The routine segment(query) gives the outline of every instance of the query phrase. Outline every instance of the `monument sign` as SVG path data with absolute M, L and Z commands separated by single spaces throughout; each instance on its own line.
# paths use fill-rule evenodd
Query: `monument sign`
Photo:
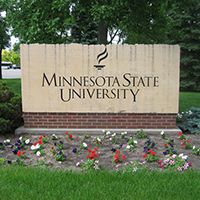
M 22 44 L 21 49 L 22 87 L 23 115 L 25 127 L 30 128 L 113 128 L 122 128 L 126 129 L 137 128 L 176 128 L 176 115 L 178 111 L 179 93 L 179 73 L 180 49 L 178 45 L 101 45 L 61 44 L 62 45 L 39 44 Z

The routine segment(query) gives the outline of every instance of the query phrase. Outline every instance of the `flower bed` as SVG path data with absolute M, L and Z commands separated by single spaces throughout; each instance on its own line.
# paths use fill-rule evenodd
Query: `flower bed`
M 86 135 L 79 136 L 66 132 L 65 135 L 48 135 L 32 136 L 26 135 L 19 138 L 0 138 L 0 165 L 24 165 L 43 166 L 59 168 L 64 168 L 76 170 L 99 170 L 103 169 L 110 170 L 115 170 L 130 171 L 134 172 L 144 168 L 152 170 L 156 169 L 163 170 L 184 171 L 193 168 L 200 168 L 199 157 L 200 154 L 199 135 L 190 135 L 190 138 L 181 132 L 177 133 L 176 135 L 170 136 L 166 134 L 162 131 L 160 135 L 151 135 L 142 131 L 133 134 L 125 132 L 118 133 L 107 131 L 102 131 L 102 136 L 97 137 Z

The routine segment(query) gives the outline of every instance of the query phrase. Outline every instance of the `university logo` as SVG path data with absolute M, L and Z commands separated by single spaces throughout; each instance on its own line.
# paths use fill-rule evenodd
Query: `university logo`
M 93 66 L 95 67 L 99 70 L 100 70 L 104 67 L 106 66 L 100 63 L 108 57 L 107 47 L 105 45 L 105 48 L 103 52 L 99 54 L 98 54 L 97 58 L 98 64 Z

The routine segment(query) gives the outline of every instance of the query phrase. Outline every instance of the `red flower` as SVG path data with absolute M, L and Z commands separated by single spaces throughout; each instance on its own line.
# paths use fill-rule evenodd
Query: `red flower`
M 124 160 L 126 160 L 126 156 L 124 155 L 123 155 L 120 157 Z
M 152 151 L 153 150 L 148 150 L 148 153 L 151 153 Z
M 35 147 L 38 143 L 39 142 L 34 142 L 33 144 Z
M 116 153 L 114 156 L 114 162 L 117 163 L 119 162 L 119 155 Z
M 97 150 L 97 148 L 94 148 L 94 150 L 88 149 L 88 154 L 86 158 L 90 159 L 91 160 L 92 160 L 99 157 L 98 153 L 96 152 Z
M 143 158 L 146 158 L 147 156 L 147 154 L 145 154 L 144 153 Z
M 42 140 L 40 140 L 37 142 L 41 145 L 43 143 Z
M 66 131 L 65 134 L 68 135 L 68 131 Z
M 180 137 L 183 133 L 182 132 L 178 132 L 178 136 Z
M 154 156 L 155 156 L 156 153 L 153 151 L 151 151 L 151 155 Z
M 42 140 L 43 138 L 43 136 L 41 134 L 39 137 L 39 140 Z
M 117 150 L 114 152 L 119 155 L 121 153 L 119 152 L 121 151 Z
M 69 137 L 71 140 L 73 138 L 72 134 L 70 134 Z
M 17 155 L 19 157 L 20 157 L 25 153 L 22 151 L 18 150 Z
M 168 144 L 164 144 L 164 147 L 168 147 L 170 145 Z

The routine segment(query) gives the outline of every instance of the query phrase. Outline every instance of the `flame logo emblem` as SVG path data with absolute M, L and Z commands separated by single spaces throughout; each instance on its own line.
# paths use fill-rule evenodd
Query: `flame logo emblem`
M 104 67 L 106 66 L 101 64 L 100 65 L 101 61 L 102 61 L 108 57 L 107 47 L 105 45 L 105 48 L 103 52 L 99 54 L 98 55 L 97 57 L 98 65 L 94 65 L 94 67 L 95 67 L 99 70 L 100 70 Z

